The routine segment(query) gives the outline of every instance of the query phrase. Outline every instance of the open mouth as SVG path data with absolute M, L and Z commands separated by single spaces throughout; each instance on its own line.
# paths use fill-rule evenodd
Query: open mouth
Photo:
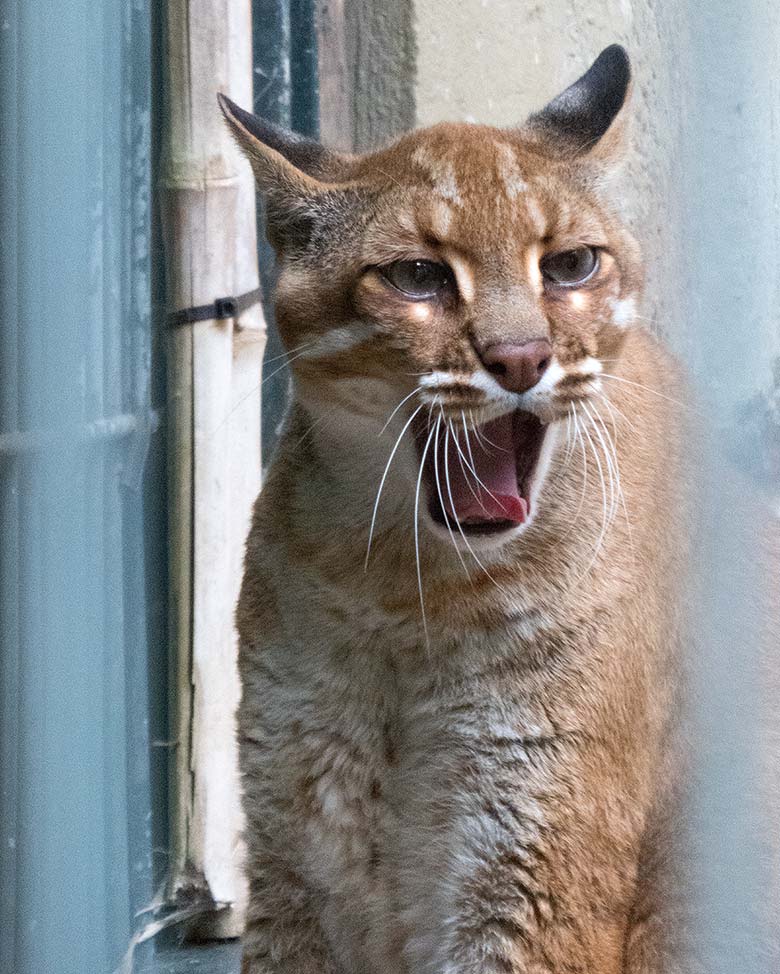
M 498 534 L 524 524 L 531 515 L 531 492 L 545 434 L 545 425 L 533 414 L 517 410 L 465 431 L 463 425 L 439 423 L 429 440 L 430 430 L 418 431 L 417 442 L 423 458 L 423 475 L 427 488 L 429 514 L 434 522 L 467 535 L 481 536 Z

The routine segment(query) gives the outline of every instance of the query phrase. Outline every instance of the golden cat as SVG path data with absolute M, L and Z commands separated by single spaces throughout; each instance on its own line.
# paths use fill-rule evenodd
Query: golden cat
M 685 502 L 679 483 L 681 416 L 671 401 L 681 379 L 672 361 L 641 323 L 642 266 L 638 248 L 606 199 L 609 177 L 621 154 L 631 77 L 626 53 L 615 45 L 604 51 L 584 76 L 519 129 L 448 123 L 406 135 L 388 148 L 362 156 L 339 155 L 270 125 L 221 97 L 221 106 L 267 197 L 269 235 L 280 260 L 275 313 L 294 373 L 294 404 L 254 516 L 238 613 L 243 694 L 238 718 L 251 886 L 242 970 L 247 974 L 655 974 L 673 970 L 671 938 L 655 893 L 675 787 L 674 746 L 680 640 L 679 582 L 684 570 Z

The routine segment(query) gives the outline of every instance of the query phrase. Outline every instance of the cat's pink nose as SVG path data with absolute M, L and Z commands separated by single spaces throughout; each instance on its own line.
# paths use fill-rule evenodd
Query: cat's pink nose
M 550 364 L 552 353 L 550 342 L 546 339 L 535 339 L 521 343 L 500 343 L 488 346 L 479 354 L 486 369 L 505 390 L 516 393 L 522 393 L 530 389 L 539 381 Z

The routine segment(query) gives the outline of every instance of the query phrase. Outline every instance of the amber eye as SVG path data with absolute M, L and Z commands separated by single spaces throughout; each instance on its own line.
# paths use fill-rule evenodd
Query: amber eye
M 385 278 L 396 288 L 411 298 L 418 300 L 431 299 L 451 285 L 452 279 L 452 273 L 447 265 L 427 260 L 406 260 L 393 263 L 380 269 Z
M 599 254 L 597 249 L 587 246 L 583 246 L 574 249 L 547 255 L 540 260 L 540 270 L 546 280 L 557 285 L 575 287 L 583 284 L 597 271 L 599 264 Z

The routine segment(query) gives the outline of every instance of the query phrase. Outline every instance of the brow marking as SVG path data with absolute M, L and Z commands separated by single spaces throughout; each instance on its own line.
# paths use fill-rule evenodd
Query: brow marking
M 455 276 L 459 292 L 464 302 L 468 304 L 473 302 L 475 294 L 475 287 L 474 276 L 470 265 L 463 257 L 449 248 L 442 248 L 443 255 L 452 269 Z
M 543 237 L 547 229 L 547 221 L 541 206 L 537 200 L 529 196 L 526 200 L 526 211 L 532 225 L 532 231 L 539 237 Z
M 497 158 L 497 168 L 499 178 L 503 184 L 507 196 L 511 201 L 527 191 L 528 185 L 524 179 L 518 164 L 516 155 L 510 146 L 502 142 L 496 144 Z
M 436 195 L 459 206 L 462 201 L 452 161 L 446 158 L 437 158 L 424 146 L 418 146 L 412 154 L 412 162 L 420 168 L 433 183 L 433 190 Z
M 446 237 L 449 231 L 452 220 L 452 212 L 450 203 L 444 200 L 436 200 L 433 204 L 431 214 L 431 228 L 433 232 L 437 237 L 442 238 Z
M 540 244 L 532 244 L 528 249 L 526 256 L 526 264 L 529 283 L 531 284 L 537 294 L 541 293 L 543 288 L 543 281 L 540 266 L 540 261 L 542 254 Z

